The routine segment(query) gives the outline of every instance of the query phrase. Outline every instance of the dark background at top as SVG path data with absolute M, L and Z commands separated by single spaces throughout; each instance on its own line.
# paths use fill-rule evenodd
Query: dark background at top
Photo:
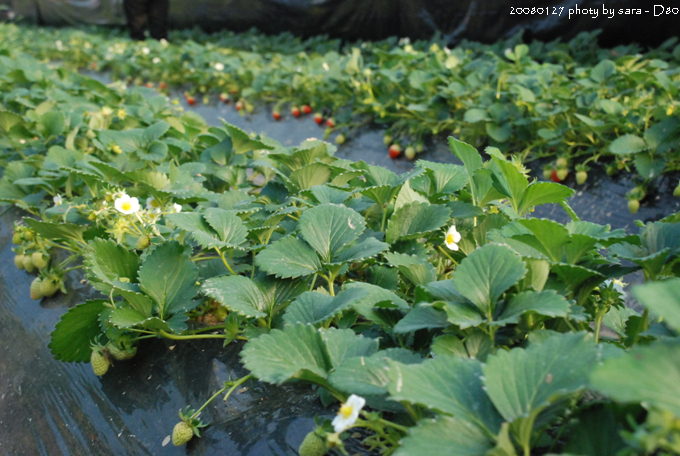
M 598 43 L 606 47 L 635 42 L 647 46 L 654 46 L 679 33 L 680 15 L 653 16 L 654 3 L 680 8 L 680 0 L 668 0 L 654 2 L 647 0 L 549 1 L 527 0 L 171 0 L 170 19 L 172 28 L 188 28 L 199 26 L 207 31 L 227 30 L 244 31 L 254 27 L 268 34 L 275 34 L 286 31 L 305 37 L 324 34 L 348 40 L 377 40 L 392 36 L 428 39 L 439 31 L 452 45 L 463 39 L 489 43 L 511 36 L 525 28 L 525 40 L 537 39 L 545 41 L 557 39 L 568 40 L 583 31 L 603 30 Z M 7 4 L 28 21 L 44 25 L 74 25 L 79 24 L 123 25 L 122 0 L 0 0 L 0 4 Z M 562 16 L 510 15 L 511 7 L 551 7 L 564 7 Z M 597 19 L 585 14 L 568 19 L 567 10 L 577 5 L 581 8 L 596 8 L 599 13 Z M 619 9 L 643 9 L 643 15 L 618 15 Z M 609 9 L 615 8 L 617 15 L 611 19 L 602 16 L 603 3 Z

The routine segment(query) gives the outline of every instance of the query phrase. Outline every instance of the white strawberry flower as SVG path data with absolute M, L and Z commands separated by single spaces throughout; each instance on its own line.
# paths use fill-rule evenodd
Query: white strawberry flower
M 333 420 L 332 423 L 335 433 L 340 433 L 353 426 L 357 420 L 361 410 L 367 401 L 362 397 L 352 394 L 344 404 L 342 404 L 337 415 Z
M 162 60 L 158 57 L 154 57 L 152 60 L 153 63 L 156 64 L 160 63 L 161 61 Z
M 456 230 L 455 225 L 452 225 L 447 231 L 445 238 L 445 242 L 447 247 L 451 250 L 455 251 L 459 250 L 458 244 L 461 239 L 461 234 Z
M 223 64 L 219 62 L 214 65 L 215 70 L 219 71 L 223 71 L 224 69 L 224 64 Z
M 138 200 L 135 196 L 131 198 L 128 194 L 123 194 L 117 199 L 116 199 L 114 204 L 116 209 L 120 212 L 124 214 L 132 214 L 138 212 L 140 209 L 140 205 Z
M 55 205 L 56 206 L 60 205 L 63 203 L 63 199 L 62 199 L 61 195 L 57 194 L 57 195 L 53 197 L 53 201 Z
M 155 198 L 153 197 L 148 197 L 146 201 L 146 209 L 154 213 L 160 213 L 161 209 L 161 205 L 159 201 Z
M 182 210 L 182 206 L 179 204 L 175 203 L 174 205 L 173 203 L 173 212 L 176 213 L 180 213 Z
M 149 55 L 150 53 L 150 49 L 147 47 L 143 47 L 142 49 L 142 53 L 145 55 Z

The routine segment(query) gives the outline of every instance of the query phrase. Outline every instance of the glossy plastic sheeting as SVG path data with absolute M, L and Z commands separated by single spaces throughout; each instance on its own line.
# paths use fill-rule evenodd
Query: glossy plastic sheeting
M 202 438 L 194 438 L 186 447 L 175 448 L 168 438 L 178 418 L 178 410 L 187 405 L 197 408 L 229 379 L 231 373 L 235 378 L 247 374 L 239 360 L 240 345 L 235 343 L 223 348 L 219 341 L 172 342 L 154 339 L 143 341 L 135 358 L 127 362 L 117 362 L 103 378 L 95 377 L 89 364 L 62 363 L 54 360 L 47 347 L 51 330 L 68 307 L 86 300 L 92 289 L 74 278 L 67 285 L 70 293 L 39 302 L 29 299 L 29 288 L 34 276 L 13 267 L 12 224 L 20 212 L 13 211 L 0 218 L 0 345 L 3 349 L 0 358 L 0 455 L 54 455 L 184 455 L 213 455 L 217 454 L 271 456 L 293 455 L 306 434 L 314 427 L 314 414 L 323 412 L 318 398 L 308 385 L 275 387 L 252 381 L 243 385 L 248 389 L 232 395 L 226 405 L 218 397 L 200 415 L 212 425 L 201 430 Z
M 289 31 L 301 36 L 325 34 L 350 40 L 361 39 L 382 39 L 392 36 L 416 38 L 428 38 L 438 32 L 452 44 L 463 38 L 487 43 L 508 37 L 525 28 L 529 38 L 548 40 L 559 38 L 567 40 L 582 31 L 603 30 L 600 44 L 607 45 L 634 42 L 651 45 L 656 45 L 677 34 L 677 24 L 680 14 L 664 14 L 655 17 L 655 6 L 647 0 L 592 0 L 574 1 L 552 0 L 274 0 L 171 0 L 170 17 L 171 26 L 178 28 L 198 26 L 210 31 L 226 28 L 231 30 L 242 31 L 255 27 L 267 33 Z M 93 24 L 123 24 L 122 0 L 12 0 L 17 13 L 42 24 L 53 25 L 86 23 Z M 666 2 L 665 7 L 677 6 L 676 2 Z M 605 14 L 603 7 L 615 15 Z

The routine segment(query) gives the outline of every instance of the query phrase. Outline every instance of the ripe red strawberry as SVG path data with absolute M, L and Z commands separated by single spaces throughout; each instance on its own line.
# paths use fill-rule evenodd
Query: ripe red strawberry
M 299 117 L 301 114 L 300 110 L 297 106 L 293 106 L 291 109 L 291 114 L 295 117 Z
M 92 70 L 96 70 L 97 68 L 97 64 L 96 62 L 92 62 L 91 64 L 91 68 Z
M 167 89 L 167 84 L 162 81 L 160 82 L 159 83 L 159 87 L 162 91 L 163 90 Z
M 321 125 L 323 122 L 323 115 L 320 113 L 315 113 L 314 116 L 314 121 L 318 124 L 316 125 Z
M 172 437 L 172 441 L 174 446 L 180 446 L 185 444 L 189 442 L 192 438 L 194 434 L 192 427 L 186 421 L 181 421 L 176 424 L 173 430 Z
M 227 103 L 229 102 L 229 98 L 228 94 L 227 94 L 223 92 L 223 93 L 220 94 L 220 99 L 222 102 Z
M 279 120 L 281 119 L 281 114 L 278 110 L 274 110 L 272 113 L 273 118 L 278 121 Z
M 187 93 L 185 93 L 185 98 L 187 102 L 189 105 L 193 105 L 195 104 L 195 100 L 194 96 L 191 95 Z
M 390 158 L 394 159 L 398 157 L 401 153 L 401 146 L 398 144 L 392 144 L 389 149 L 389 154 Z
M 305 114 L 309 114 L 313 112 L 311 106 L 305 104 L 305 105 L 302 106 L 302 112 Z
M 556 170 L 552 170 L 551 175 L 551 180 L 552 178 L 553 182 L 557 182 L 558 183 L 562 181 L 559 178 Z
M 240 111 L 244 108 L 244 104 L 242 100 L 240 100 L 236 102 L 235 107 L 237 111 Z
M 335 120 L 331 117 L 326 120 L 326 123 L 327 127 L 332 128 L 334 128 L 336 124 L 335 125 Z

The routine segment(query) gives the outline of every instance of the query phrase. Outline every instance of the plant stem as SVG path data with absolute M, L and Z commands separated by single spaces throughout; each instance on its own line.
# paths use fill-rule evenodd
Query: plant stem
M 163 330 L 159 330 L 158 334 L 166 338 L 174 340 L 181 340 L 204 339 L 224 339 L 227 337 L 222 334 L 212 334 L 182 335 L 177 335 L 169 333 Z
M 219 250 L 216 246 L 215 249 L 218 254 L 227 268 L 229 272 L 233 275 L 237 275 L 236 274 L 230 266 L 223 253 L 219 251 Z
M 212 396 L 189 418 L 194 419 L 195 419 L 206 406 L 213 400 L 228 388 L 228 387 L 225 383 L 225 386 L 219 390 Z
M 234 382 L 232 387 L 231 388 L 227 393 L 224 398 L 223 401 L 227 401 L 229 397 L 236 388 L 247 381 L 248 380 L 252 378 L 252 374 L 249 374 Z

